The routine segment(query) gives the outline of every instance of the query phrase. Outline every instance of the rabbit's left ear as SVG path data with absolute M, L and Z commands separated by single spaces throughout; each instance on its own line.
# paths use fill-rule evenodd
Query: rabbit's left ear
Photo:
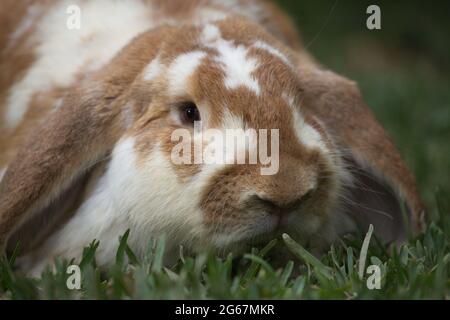
M 320 70 L 317 66 L 300 69 L 299 77 L 303 87 L 303 101 L 302 108 L 322 122 L 340 149 L 353 180 L 353 186 L 348 187 L 346 196 L 348 200 L 345 206 L 349 214 L 366 227 L 370 223 L 374 225 L 375 232 L 386 241 L 403 241 L 409 232 L 415 233 L 421 230 L 424 224 L 424 208 L 418 192 L 414 178 L 406 166 L 393 142 L 379 123 L 370 109 L 364 102 L 355 83 L 328 71 Z
M 22 225 L 52 206 L 71 188 L 78 185 L 80 181 L 95 164 L 107 158 L 117 141 L 124 133 L 127 128 L 123 125 L 122 110 L 127 101 L 128 89 L 143 69 L 157 54 L 159 43 L 172 31 L 171 27 L 162 28 L 139 35 L 107 65 L 99 71 L 91 75 L 68 94 L 59 108 L 53 111 L 45 120 L 27 139 L 11 162 L 0 184 L 0 254 L 5 251 L 8 240 Z M 38 230 L 36 235 L 44 230 Z
M 104 158 L 114 145 L 119 136 L 120 129 L 115 123 L 119 110 L 113 107 L 113 99 L 102 96 L 101 90 L 95 89 L 100 84 L 94 83 L 90 89 L 77 89 L 64 99 L 62 106 L 53 112 L 35 131 L 27 140 L 12 160 L 0 184 L 0 249 L 4 251 L 9 237 L 24 223 L 55 202 L 68 189 L 75 185 L 95 163 Z M 37 230 L 36 236 L 43 230 Z

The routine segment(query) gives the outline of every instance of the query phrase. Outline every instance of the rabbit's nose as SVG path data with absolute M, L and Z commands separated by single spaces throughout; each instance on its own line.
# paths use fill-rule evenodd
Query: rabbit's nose
M 263 210 L 271 214 L 281 216 L 288 214 L 300 208 L 305 201 L 311 196 L 313 189 L 301 194 L 295 199 L 287 201 L 285 199 L 267 195 L 251 195 L 246 204 L 252 208 Z

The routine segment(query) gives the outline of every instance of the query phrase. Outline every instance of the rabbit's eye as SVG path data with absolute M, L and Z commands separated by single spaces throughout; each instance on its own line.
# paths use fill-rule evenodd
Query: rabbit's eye
M 183 123 L 193 125 L 195 120 L 196 121 L 200 121 L 200 114 L 198 109 L 196 105 L 192 102 L 185 102 L 181 107 L 181 111 L 180 109 L 181 115 L 181 119 Z

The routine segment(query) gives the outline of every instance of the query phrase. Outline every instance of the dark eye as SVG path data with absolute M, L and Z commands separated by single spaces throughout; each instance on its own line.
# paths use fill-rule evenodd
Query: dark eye
M 186 102 L 181 105 L 180 112 L 181 119 L 184 124 L 189 124 L 193 125 L 195 120 L 196 121 L 200 121 L 200 114 L 198 109 L 194 102 Z

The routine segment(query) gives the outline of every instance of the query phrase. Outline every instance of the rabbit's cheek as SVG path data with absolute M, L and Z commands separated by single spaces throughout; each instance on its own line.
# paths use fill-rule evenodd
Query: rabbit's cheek
M 127 215 L 132 230 L 131 234 L 137 245 L 147 243 L 141 239 L 149 239 L 166 233 L 169 243 L 183 243 L 189 248 L 188 242 L 197 239 L 202 231 L 202 216 L 198 207 L 199 200 L 196 195 L 200 194 L 195 185 L 186 186 L 175 171 L 161 142 L 156 143 L 144 158 L 137 150 L 136 138 L 129 137 L 122 140 L 115 148 L 108 172 L 110 181 L 108 184 L 112 194 L 117 211 Z

